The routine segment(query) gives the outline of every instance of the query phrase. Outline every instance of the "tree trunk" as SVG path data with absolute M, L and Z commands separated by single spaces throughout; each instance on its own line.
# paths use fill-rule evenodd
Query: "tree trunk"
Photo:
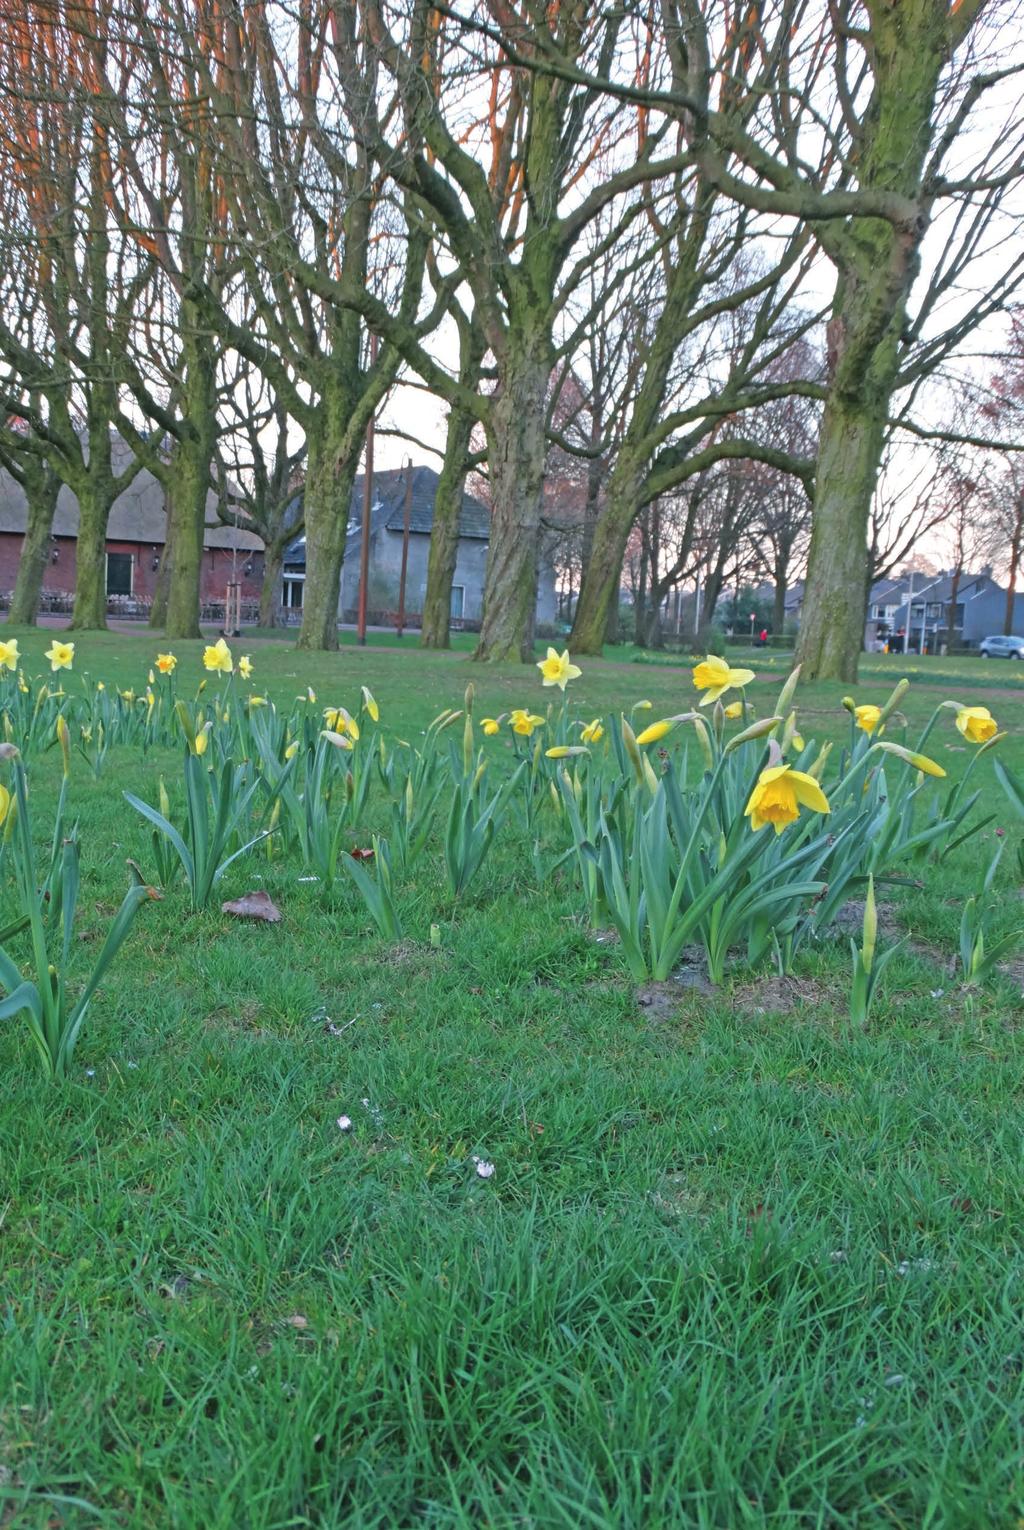
M 613 612 L 617 627 L 619 596 L 625 552 L 637 513 L 641 468 L 626 448 L 622 448 L 608 483 L 605 505 L 594 526 L 589 557 L 582 580 L 569 645 L 573 653 L 600 656 Z
M 282 592 L 282 580 L 285 544 L 280 542 L 266 544 L 264 562 L 264 573 L 260 596 L 258 625 L 261 630 L 273 630 L 279 626 L 279 602 Z
M 76 581 L 71 628 L 77 630 L 106 630 L 106 531 L 112 494 L 85 478 L 76 491 L 79 507 L 79 528 L 76 552 Z
M 56 506 L 61 484 L 57 474 L 44 463 L 28 465 L 24 475 L 24 483 L 27 499 L 27 521 L 9 613 L 9 623 L 19 625 L 32 625 L 36 623 L 44 575 L 49 563 L 49 546 Z
M 337 444 L 343 437 L 344 421 L 335 421 L 336 403 L 325 396 L 321 404 L 319 428 L 309 436 L 304 496 L 304 518 L 306 541 L 306 575 L 303 594 L 303 615 L 297 642 L 299 649 L 335 651 L 338 647 L 339 597 L 347 531 L 358 459 L 355 453 L 343 458 Z
M 201 636 L 199 621 L 200 595 L 206 502 L 209 476 L 209 457 L 203 462 L 195 442 L 186 441 L 175 451 L 171 470 L 168 476 L 168 517 L 174 553 L 168 579 L 165 627 L 167 639 L 195 639 Z
M 423 605 L 420 647 L 446 650 L 450 645 L 451 591 L 458 553 L 459 521 L 467 471 L 466 461 L 475 417 L 454 407 L 450 411 L 443 463 L 437 486 L 429 546 L 427 580 Z
M 777 564 L 775 570 L 772 627 L 773 636 L 780 636 L 784 633 L 785 625 L 785 604 L 788 587 L 787 570 L 786 566 Z
M 492 510 L 481 629 L 474 660 L 532 662 L 537 591 L 539 540 L 546 444 L 546 396 L 551 364 L 549 338 L 542 333 L 519 342 L 518 353 L 504 365 L 500 393 L 495 397 L 487 425 Z
M 150 629 L 161 630 L 165 627 L 167 618 L 168 596 L 171 572 L 173 564 L 173 547 L 171 536 L 169 505 L 165 513 L 165 541 L 160 557 L 151 603 L 151 607 L 148 625 Z
M 868 517 L 882 449 L 888 393 L 860 405 L 833 397 L 826 404 L 821 429 L 814 510 L 805 597 L 796 657 L 805 679 L 826 678 L 855 682 L 864 632 Z

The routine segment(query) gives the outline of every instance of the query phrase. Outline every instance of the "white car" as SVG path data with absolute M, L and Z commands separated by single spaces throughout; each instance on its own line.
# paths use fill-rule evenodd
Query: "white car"
M 1005 658 L 1013 660 L 1019 660 L 1024 659 L 1024 637 L 999 635 L 986 637 L 980 644 L 980 653 L 987 658 Z

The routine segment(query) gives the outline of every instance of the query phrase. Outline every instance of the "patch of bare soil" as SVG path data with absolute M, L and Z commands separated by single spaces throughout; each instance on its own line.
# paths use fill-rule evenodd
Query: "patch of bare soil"
M 669 979 L 661 982 L 649 982 L 636 989 L 636 1001 L 639 1007 L 646 1011 L 652 1023 L 658 1023 L 672 1018 L 683 1004 L 695 994 L 710 994 L 715 991 L 707 976 L 705 967 L 699 955 L 695 952 L 684 952 L 682 961 Z
M 731 995 L 733 1006 L 742 1013 L 750 1015 L 762 1015 L 772 1013 L 787 1014 L 805 1005 L 819 1006 L 830 1002 L 833 996 L 828 986 L 808 978 L 776 975 L 757 980 L 734 989 Z
M 833 928 L 845 934 L 860 935 L 863 929 L 865 906 L 865 899 L 850 899 L 840 908 L 833 922 Z M 898 936 L 900 931 L 895 912 L 895 902 L 884 900 L 876 900 L 879 936 Z

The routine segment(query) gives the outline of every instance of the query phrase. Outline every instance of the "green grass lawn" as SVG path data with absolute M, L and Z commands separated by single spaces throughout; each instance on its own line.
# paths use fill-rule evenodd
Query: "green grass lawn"
M 220 897 L 265 887 L 284 913 L 280 926 L 242 924 L 217 911 L 189 915 L 181 887 L 144 908 L 91 1014 L 68 1085 L 44 1085 L 19 1020 L 0 1025 L 0 1526 L 242 1530 L 361 1527 L 1018 1527 L 1024 1514 L 1024 1344 L 1022 1340 L 1021 971 L 1000 972 L 969 1013 L 951 968 L 962 904 L 994 849 L 993 826 L 940 866 L 919 862 L 920 886 L 886 894 L 892 933 L 908 933 L 865 1032 L 850 1033 L 848 936 L 807 951 L 792 982 L 737 969 L 723 989 L 640 1003 L 612 944 L 591 937 L 569 869 L 538 888 L 529 845 L 508 831 L 460 906 L 449 900 L 435 851 L 398 894 L 408 938 L 389 947 L 345 888 L 326 900 L 290 862 L 257 852 L 231 869 Z M 423 656 L 412 638 L 313 656 L 261 639 L 253 686 L 284 705 L 311 684 L 322 703 L 355 705 L 363 683 L 377 695 L 386 731 L 412 738 L 473 679 L 479 716 L 546 701 L 534 671 L 472 667 L 465 652 Z M 150 834 L 121 797 L 180 777 L 179 754 L 117 751 L 98 782 L 76 761 L 70 799 L 83 842 L 82 956 L 87 959 L 125 889 L 127 856 L 151 866 Z M 1000 747 L 1007 765 L 1024 772 L 1024 681 L 1010 664 L 868 658 L 857 700 L 881 700 L 903 672 L 915 682 L 904 708 L 913 732 L 946 694 L 988 704 L 1011 734 Z M 585 664 L 571 701 L 586 718 L 650 698 L 656 717 L 691 704 L 688 669 L 613 657 Z M 138 689 L 158 644 L 145 635 L 79 637 L 74 673 Z M 846 738 L 841 686 L 816 685 L 798 695 L 806 737 Z M 1024 924 L 1014 845 L 1001 866 L 995 933 Z M 33 808 L 44 828 L 60 781 L 57 751 L 32 762 Z M 751 701 L 766 711 L 787 656 L 757 652 Z M 949 720 L 941 723 L 931 752 L 954 776 L 970 756 Z M 199 675 L 199 644 L 176 644 L 182 695 Z M 984 761 L 987 810 L 1020 839 Z M 32 674 L 53 634 L 18 634 Z

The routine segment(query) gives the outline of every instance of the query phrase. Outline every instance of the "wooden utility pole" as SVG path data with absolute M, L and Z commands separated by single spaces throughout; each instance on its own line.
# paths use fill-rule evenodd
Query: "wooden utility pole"
M 413 481 L 413 471 L 411 458 L 407 458 L 403 522 L 403 536 L 400 575 L 397 623 L 397 637 L 402 638 L 405 622 L 405 604 L 410 528 Z
M 367 602 L 371 516 L 373 497 L 374 418 L 371 414 L 367 427 L 366 438 L 360 570 L 360 577 L 357 618 L 357 641 L 362 647 L 366 644 Z M 375 363 L 377 355 L 378 337 L 373 333 L 370 338 L 370 366 Z

